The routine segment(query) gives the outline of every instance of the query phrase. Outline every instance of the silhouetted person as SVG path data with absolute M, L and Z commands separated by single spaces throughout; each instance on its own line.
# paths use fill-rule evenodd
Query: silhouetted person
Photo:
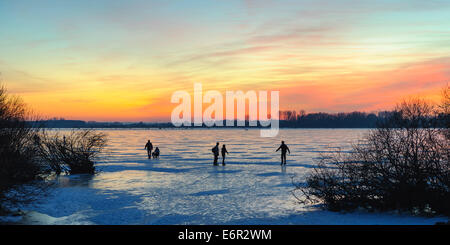
M 276 152 L 280 150 L 281 148 L 281 165 L 286 165 L 286 152 L 289 152 L 290 155 L 290 151 L 288 147 L 285 143 L 286 142 L 282 141 L 280 146 L 279 147 L 276 151 Z
M 218 165 L 217 160 L 218 162 L 219 150 L 219 142 L 217 142 L 215 147 L 212 148 L 212 151 L 214 155 L 214 163 L 212 164 L 217 165 Z
M 152 154 L 153 158 L 159 159 L 160 151 L 158 147 L 156 147 L 154 152 Z
M 224 144 L 221 150 L 222 158 L 223 160 L 222 165 L 225 165 L 225 155 L 229 153 L 228 152 L 225 145 Z
M 151 142 L 150 141 L 149 139 L 148 142 L 146 144 L 144 149 L 147 149 L 148 156 L 149 160 L 151 158 L 151 154 L 153 149 L 153 146 Z

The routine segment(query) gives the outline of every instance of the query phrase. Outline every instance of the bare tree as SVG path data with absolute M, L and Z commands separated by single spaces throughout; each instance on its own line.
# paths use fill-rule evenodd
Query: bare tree
M 447 85 L 442 91 L 442 101 L 440 106 L 440 113 L 443 124 L 443 133 L 449 140 L 450 138 L 450 92 L 450 88 L 447 83 Z
M 40 129 L 31 127 L 26 122 L 30 114 L 25 105 L 20 98 L 9 95 L 5 87 L 0 85 L 0 210 L 4 209 L 5 204 L 14 200 L 21 201 L 12 197 L 17 196 L 22 196 L 22 202 L 29 198 L 24 197 L 31 197 L 29 189 L 18 188 L 19 184 L 32 181 L 37 179 L 48 172 L 48 169 L 44 167 L 37 159 L 35 153 L 35 146 L 31 140 L 39 134 Z M 17 195 L 9 195 L 14 192 Z

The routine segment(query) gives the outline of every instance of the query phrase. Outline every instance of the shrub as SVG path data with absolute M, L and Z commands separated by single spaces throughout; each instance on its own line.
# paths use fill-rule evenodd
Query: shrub
M 91 174 L 95 172 L 95 168 L 94 163 L 100 153 L 106 144 L 106 137 L 103 133 L 99 133 L 92 130 L 73 130 L 67 135 L 62 136 L 57 133 L 52 134 L 47 132 L 40 135 L 39 141 L 39 155 L 42 160 L 48 163 L 52 170 L 58 174 L 62 172 L 73 174 L 89 173 Z
M 444 136 L 448 129 L 438 127 L 439 123 L 435 108 L 425 101 L 418 99 L 413 99 L 399 104 L 393 115 L 382 122 L 361 141 L 355 145 L 350 153 L 336 152 L 322 158 L 318 165 L 306 179 L 306 185 L 296 184 L 296 190 L 301 192 L 302 196 L 297 198 L 303 203 L 322 203 L 331 210 L 351 210 L 361 207 L 371 210 L 407 210 L 424 214 L 431 213 L 450 214 L 450 186 L 449 139 Z
M 20 98 L 9 95 L 4 87 L 0 85 L 0 214 L 8 212 L 8 208 L 17 204 L 34 200 L 37 195 L 42 194 L 45 186 L 41 180 L 52 174 L 59 174 L 63 172 L 72 174 L 85 173 L 95 173 L 94 163 L 106 143 L 106 135 L 89 130 L 73 131 L 68 136 L 61 136 L 56 133 L 49 132 L 39 127 L 39 123 L 29 123 L 38 121 L 32 118 L 26 106 Z M 31 184 L 26 186 L 23 184 Z

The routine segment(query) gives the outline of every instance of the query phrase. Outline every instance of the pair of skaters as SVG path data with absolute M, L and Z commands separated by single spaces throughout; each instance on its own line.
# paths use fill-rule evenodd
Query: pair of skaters
M 154 152 L 152 152 L 153 148 L 153 144 L 152 144 L 149 139 L 144 148 L 145 149 L 147 149 L 148 157 L 148 159 L 151 159 L 153 156 L 153 159 L 159 159 L 160 151 L 158 147 L 156 147 Z
M 219 142 L 217 142 L 215 147 L 212 148 L 212 151 L 214 155 L 214 165 L 218 165 L 218 161 L 219 151 Z M 223 145 L 221 150 L 222 160 L 222 164 L 224 167 L 225 163 L 225 157 L 228 152 L 225 145 Z
M 280 145 L 279 148 L 275 151 L 278 152 L 281 148 L 281 165 L 286 165 L 286 154 L 288 151 L 290 155 L 290 150 L 283 140 Z M 212 148 L 212 151 L 214 155 L 214 165 L 218 165 L 217 160 L 218 162 L 219 150 L 219 142 L 217 142 L 215 147 Z M 222 165 L 225 165 L 225 155 L 229 153 L 228 152 L 225 146 L 226 145 L 223 145 L 221 150 L 222 158 Z

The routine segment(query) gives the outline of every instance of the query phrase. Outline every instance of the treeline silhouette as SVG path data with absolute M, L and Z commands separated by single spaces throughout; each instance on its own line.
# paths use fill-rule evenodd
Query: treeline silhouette
M 321 112 L 308 114 L 303 111 L 296 113 L 296 111 L 280 111 L 280 127 L 283 128 L 372 128 L 376 127 L 377 122 L 393 115 L 393 112 L 389 111 L 384 111 L 376 113 L 369 113 L 356 111 L 348 113 L 337 113 L 333 114 Z M 102 122 L 75 120 L 66 120 L 62 118 L 55 118 L 53 119 L 40 121 L 40 125 L 47 128 L 174 128 L 175 126 L 169 122 L 163 122 L 159 123 L 153 122 L 133 122 L 129 123 L 121 122 Z M 233 123 L 234 127 L 250 127 L 250 123 L 247 119 L 244 126 L 238 126 L 238 120 L 234 120 Z M 225 128 L 227 124 L 224 119 L 223 124 Z M 31 124 L 37 124 L 34 122 L 28 122 Z M 258 121 L 257 127 L 261 127 Z M 203 124 L 201 127 L 209 127 Z
M 358 111 L 347 113 L 337 113 L 333 114 L 321 112 L 317 113 L 310 113 L 308 114 L 303 111 L 296 113 L 296 111 L 280 111 L 280 127 L 295 128 L 371 128 L 376 127 L 377 122 L 393 114 L 388 111 L 378 112 L 377 114 L 373 113 L 360 112 Z

